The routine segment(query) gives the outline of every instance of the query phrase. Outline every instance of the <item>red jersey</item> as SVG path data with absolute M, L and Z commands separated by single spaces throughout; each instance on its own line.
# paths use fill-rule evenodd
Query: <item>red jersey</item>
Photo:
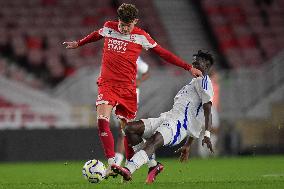
M 145 31 L 137 27 L 132 30 L 131 34 L 126 35 L 119 32 L 118 27 L 118 22 L 113 22 L 109 21 L 104 24 L 104 27 L 99 30 L 99 34 L 105 38 L 103 52 L 101 74 L 99 81 L 101 84 L 106 82 L 110 84 L 120 85 L 127 86 L 135 86 L 136 81 L 137 67 L 136 62 L 140 53 L 143 48 L 147 50 L 156 46 L 157 44 Z
M 178 66 L 182 67 L 187 70 L 191 70 L 191 65 L 190 65 L 183 61 L 173 54 L 160 46 L 151 38 L 149 34 L 140 28 L 136 27 L 132 30 L 131 34 L 126 35 L 119 32 L 118 27 L 118 22 L 112 21 L 107 21 L 104 25 L 100 30 L 92 33 L 83 39 L 79 41 L 79 46 L 83 45 L 87 43 L 96 41 L 103 38 L 105 39 L 104 44 L 102 62 L 101 74 L 98 80 L 98 84 L 108 86 L 114 86 L 126 88 L 131 87 L 136 87 L 136 79 L 137 67 L 136 62 L 139 55 L 142 49 L 153 49 L 153 52 L 157 54 L 164 59 L 169 62 Z

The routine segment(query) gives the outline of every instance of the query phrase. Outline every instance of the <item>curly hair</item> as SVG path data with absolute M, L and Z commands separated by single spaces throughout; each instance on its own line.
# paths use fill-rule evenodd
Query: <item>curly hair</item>
M 129 23 L 133 21 L 137 18 L 138 18 L 138 12 L 139 12 L 137 8 L 132 4 L 128 4 L 124 3 L 117 9 L 118 17 L 122 22 Z
M 198 53 L 193 55 L 195 57 L 199 57 L 206 60 L 207 61 L 209 61 L 212 66 L 214 64 L 214 60 L 212 55 L 207 51 L 208 52 L 203 52 L 202 50 L 198 50 Z

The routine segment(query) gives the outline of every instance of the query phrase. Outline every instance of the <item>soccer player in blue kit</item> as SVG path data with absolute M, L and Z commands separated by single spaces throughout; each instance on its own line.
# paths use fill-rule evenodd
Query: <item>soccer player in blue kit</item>
M 213 89 L 211 81 L 208 75 L 210 69 L 214 62 L 211 54 L 199 50 L 197 54 L 194 55 L 193 67 L 200 70 L 204 76 L 204 77 L 193 78 L 190 83 L 186 85 L 175 95 L 173 108 L 170 111 L 162 113 L 158 118 L 141 119 L 141 120 L 128 123 L 124 130 L 127 137 L 135 152 L 135 154 L 124 168 L 117 165 L 112 165 L 111 167 L 114 172 L 120 174 L 127 181 L 132 180 L 132 174 L 143 165 L 147 163 L 152 155 L 159 148 L 163 146 L 174 146 L 180 143 L 185 139 L 187 140 L 182 147 L 177 151 L 181 153 L 180 160 L 181 162 L 188 160 L 190 146 L 194 138 L 199 138 L 203 124 L 205 127 L 204 137 L 202 141 L 202 145 L 206 144 L 209 150 L 213 153 L 213 149 L 210 139 L 210 132 L 212 121 L 211 109 L 213 94 Z M 157 165 L 152 168 L 149 172 L 146 181 L 148 184 L 153 183 L 157 175 L 163 170 L 163 165 L 157 161 Z M 146 138 L 146 142 L 142 140 Z

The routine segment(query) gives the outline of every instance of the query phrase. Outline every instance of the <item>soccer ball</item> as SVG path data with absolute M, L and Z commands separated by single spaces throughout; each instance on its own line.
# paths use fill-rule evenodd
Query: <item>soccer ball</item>
M 94 159 L 92 160 L 90 160 L 85 163 L 82 170 L 82 173 L 85 179 L 92 183 L 97 183 L 101 181 L 105 178 L 106 173 L 106 169 L 104 165 L 101 161 Z

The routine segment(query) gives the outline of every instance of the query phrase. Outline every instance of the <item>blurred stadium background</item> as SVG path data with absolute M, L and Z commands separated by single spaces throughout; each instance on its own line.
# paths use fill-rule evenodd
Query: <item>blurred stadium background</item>
M 67 160 L 78 160 L 103 157 L 97 132 L 94 105 L 97 94 L 96 79 L 99 73 L 102 50 L 102 42 L 89 44 L 75 50 L 66 50 L 62 44 L 63 41 L 80 39 L 92 31 L 101 27 L 106 20 L 116 19 L 116 7 L 124 2 L 134 3 L 140 11 L 140 20 L 138 25 L 147 31 L 158 43 L 177 54 L 191 64 L 192 56 L 198 49 L 207 49 L 214 54 L 216 62 L 214 70 L 217 89 L 217 108 L 220 118 L 217 147 L 219 156 L 237 155 L 284 154 L 284 4 L 283 0 L 165 0 L 132 1 L 126 0 L 32 0 L 0 0 L 0 161 Z M 150 79 L 141 85 L 141 103 L 137 118 L 154 117 L 171 108 L 174 96 L 179 89 L 191 79 L 190 74 L 163 61 L 149 52 L 143 52 L 142 57 L 150 66 Z M 157 155 L 164 156 L 170 155 L 169 150 L 164 149 Z M 193 149 L 192 156 L 198 156 L 197 150 Z

